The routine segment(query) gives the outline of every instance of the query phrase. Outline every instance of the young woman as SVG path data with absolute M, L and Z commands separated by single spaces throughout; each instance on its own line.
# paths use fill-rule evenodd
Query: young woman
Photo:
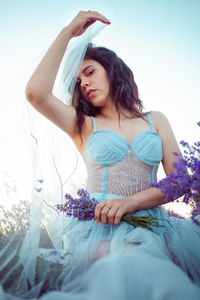
M 103 47 L 94 47 L 89 44 L 78 75 L 71 105 L 66 105 L 52 94 L 53 87 L 58 69 L 69 42 L 72 38 L 81 35 L 91 25 L 97 21 L 110 24 L 109 20 L 96 11 L 81 11 L 60 33 L 47 52 L 27 84 L 26 91 L 26 97 L 33 107 L 69 135 L 80 153 L 84 158 L 88 171 L 88 178 L 87 189 L 99 202 L 95 209 L 95 220 L 84 222 L 73 220 L 67 228 L 61 233 L 65 238 L 63 262 L 56 271 L 49 272 L 49 277 L 45 277 L 45 293 L 41 299 L 97 299 L 117 299 L 121 300 L 130 299 L 198 299 L 200 295 L 200 283 L 199 232 L 196 226 L 189 221 L 168 217 L 160 205 L 164 203 L 164 195 L 157 189 L 149 186 L 155 181 L 158 166 L 161 161 L 167 176 L 173 169 L 172 165 L 176 158 L 172 152 L 181 153 L 171 127 L 165 115 L 157 111 L 144 113 L 132 72 L 120 58 L 112 51 Z M 153 217 L 161 218 L 163 227 L 156 227 L 152 232 L 141 227 L 135 228 L 121 220 L 122 216 L 127 213 L 146 216 L 149 212 Z M 43 280 L 38 280 L 41 285 Z
M 52 91 L 56 75 L 65 50 L 70 39 L 83 33 L 89 25 L 93 24 L 97 20 L 109 24 L 110 22 L 103 16 L 97 12 L 92 12 L 80 12 L 72 22 L 65 28 L 64 28 L 50 48 L 45 56 L 28 82 L 26 89 L 26 96 L 29 101 L 38 111 L 63 130 L 71 137 L 80 153 L 83 155 L 85 150 L 86 144 L 94 129 L 96 122 L 97 129 L 106 128 L 111 130 L 121 136 L 128 143 L 133 142 L 135 138 L 143 138 L 142 132 L 153 130 L 153 137 L 157 136 L 159 142 L 162 141 L 162 163 L 167 176 L 173 169 L 172 164 L 176 159 L 172 152 L 181 153 L 170 125 L 166 117 L 162 113 L 154 111 L 149 114 L 149 125 L 146 115 L 142 113 L 142 103 L 138 97 L 138 91 L 131 70 L 111 51 L 104 49 L 95 50 L 89 47 L 82 65 L 77 81 L 72 105 L 67 106 L 54 96 Z M 126 201 L 120 202 L 120 214 L 113 223 L 119 224 L 120 219 L 125 212 L 133 212 L 137 210 L 150 208 L 164 203 L 164 195 L 157 189 L 151 188 L 146 191 L 133 195 Z M 97 220 L 101 218 L 99 209 L 108 202 L 103 202 L 101 205 L 97 206 L 95 215 Z M 124 211 L 123 207 L 125 202 L 128 210 Z M 96 116 L 96 120 L 91 118 L 91 116 Z M 120 124 L 117 118 L 120 117 Z M 119 209 L 118 204 L 115 210 Z

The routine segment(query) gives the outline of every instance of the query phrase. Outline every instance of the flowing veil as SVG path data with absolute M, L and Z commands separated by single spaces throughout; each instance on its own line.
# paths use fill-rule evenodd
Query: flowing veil
M 97 223 L 93 220 L 81 222 L 74 218 L 67 217 L 56 210 L 56 205 L 65 202 L 65 193 L 69 193 L 74 196 L 79 188 L 86 186 L 87 178 L 86 164 L 69 136 L 33 108 L 25 97 L 25 91 L 26 85 L 33 71 L 26 67 L 2 84 L 2 88 L 0 126 L 1 130 L 0 145 L 0 300 L 39 299 L 43 300 L 66 299 L 70 300 L 107 299 L 159 299 L 169 297 L 173 299 L 199 299 L 199 286 L 200 282 L 199 257 L 200 248 L 199 243 L 199 228 L 189 220 L 184 220 L 166 215 L 165 211 L 159 207 L 154 207 L 150 209 L 140 209 L 137 213 L 139 217 L 150 213 L 161 221 L 161 227 L 153 232 L 144 229 L 139 226 L 135 229 L 124 221 L 120 226 Z M 75 83 L 88 45 L 106 25 L 96 21 L 80 36 L 71 40 L 65 52 L 58 71 L 53 89 L 54 95 L 67 105 L 71 104 Z M 116 173 L 119 169 L 126 180 L 137 173 L 137 162 L 145 165 L 136 180 L 139 184 L 147 186 L 152 177 L 153 166 L 146 164 L 132 153 L 127 152 L 127 160 L 116 162 Z M 136 162 L 135 173 L 130 171 L 130 162 Z M 146 183 L 144 174 L 149 174 Z M 122 164 L 126 164 L 127 168 L 122 168 Z M 107 196 L 114 195 L 106 191 Z M 158 152 L 161 144 L 159 139 Z M 118 193 L 119 198 L 125 197 Z M 186 298 L 191 291 L 191 297 Z
M 10 138 L 2 134 L 0 163 L 2 167 L 0 171 L 0 191 L 1 195 L 0 210 L 0 299 L 19 299 L 15 297 L 30 299 L 38 297 L 47 280 L 51 281 L 50 285 L 54 285 L 53 279 L 58 271 L 54 264 L 62 265 L 67 239 L 63 233 L 70 225 L 70 220 L 56 211 L 55 204 L 63 204 L 65 192 L 75 194 L 77 189 L 85 185 L 87 177 L 86 169 L 82 158 L 69 136 L 37 112 L 28 102 L 25 98 L 25 85 L 28 81 L 28 77 L 20 83 L 16 74 L 9 82 L 10 88 L 4 96 L 8 103 L 13 96 L 18 102 L 6 109 L 7 118 L 1 127 L 12 124 L 14 133 Z M 106 25 L 96 21 L 84 34 L 70 41 L 59 68 L 53 92 L 62 101 L 68 105 L 71 104 L 72 96 L 78 72 L 88 45 L 92 40 Z M 7 121 L 11 109 L 17 114 L 22 125 L 18 126 Z M 17 193 L 17 185 L 27 191 L 23 200 Z M 10 175 L 7 166 L 11 169 L 15 160 L 14 180 Z

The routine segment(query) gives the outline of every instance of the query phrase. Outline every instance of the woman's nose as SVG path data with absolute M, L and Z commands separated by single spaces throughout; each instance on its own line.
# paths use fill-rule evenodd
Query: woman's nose
M 85 79 L 81 81 L 81 87 L 83 88 L 87 88 L 85 87 L 89 86 L 89 84 L 90 84 L 88 79 Z

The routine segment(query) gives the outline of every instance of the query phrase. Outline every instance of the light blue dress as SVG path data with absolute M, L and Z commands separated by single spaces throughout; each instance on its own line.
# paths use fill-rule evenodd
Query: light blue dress
M 93 220 L 81 222 L 71 218 L 62 232 L 64 247 L 64 252 L 56 254 L 61 260 L 48 275 L 45 265 L 40 265 L 39 273 L 41 278 L 40 283 L 45 285 L 44 293 L 39 293 L 42 300 L 128 300 L 132 299 L 139 300 L 195 300 L 200 299 L 200 229 L 189 220 L 169 217 L 163 208 L 160 206 L 155 208 L 137 211 L 136 215 L 145 215 L 149 213 L 154 217 L 162 219 L 161 223 L 165 227 L 154 227 L 152 232 L 140 227 L 136 228 L 122 221 L 120 225 L 97 223 Z M 84 154 L 84 159 L 87 166 L 88 174 L 87 190 L 100 202 L 106 199 L 119 198 L 124 198 L 138 192 L 148 189 L 151 183 L 156 181 L 158 166 L 162 159 L 162 142 L 160 136 L 155 132 L 150 113 L 146 114 L 149 125 L 149 130 L 140 133 L 129 143 L 120 135 L 114 131 L 106 129 L 97 129 L 94 116 L 92 118 L 94 130 L 87 142 Z M 26 299 L 36 299 L 38 295 L 32 291 Z M 46 260 L 51 260 L 50 256 L 46 255 Z M 22 296 L 15 299 L 24 299 Z M 28 293 L 23 293 L 27 297 Z

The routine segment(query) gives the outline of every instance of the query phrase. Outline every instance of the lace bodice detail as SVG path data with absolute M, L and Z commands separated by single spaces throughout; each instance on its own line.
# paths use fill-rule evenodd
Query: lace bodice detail
M 147 117 L 150 127 L 150 131 L 145 131 L 136 136 L 134 140 L 129 143 L 120 135 L 114 131 L 106 129 L 97 130 L 95 120 L 94 116 L 92 118 L 94 130 L 87 142 L 84 154 L 83 156 L 86 163 L 88 174 L 87 188 L 90 193 L 102 193 L 102 197 L 107 194 L 112 194 L 116 195 L 127 196 L 146 189 L 150 186 L 151 182 L 156 182 L 158 165 L 162 159 L 162 142 L 160 137 L 155 130 L 149 113 L 147 113 Z

